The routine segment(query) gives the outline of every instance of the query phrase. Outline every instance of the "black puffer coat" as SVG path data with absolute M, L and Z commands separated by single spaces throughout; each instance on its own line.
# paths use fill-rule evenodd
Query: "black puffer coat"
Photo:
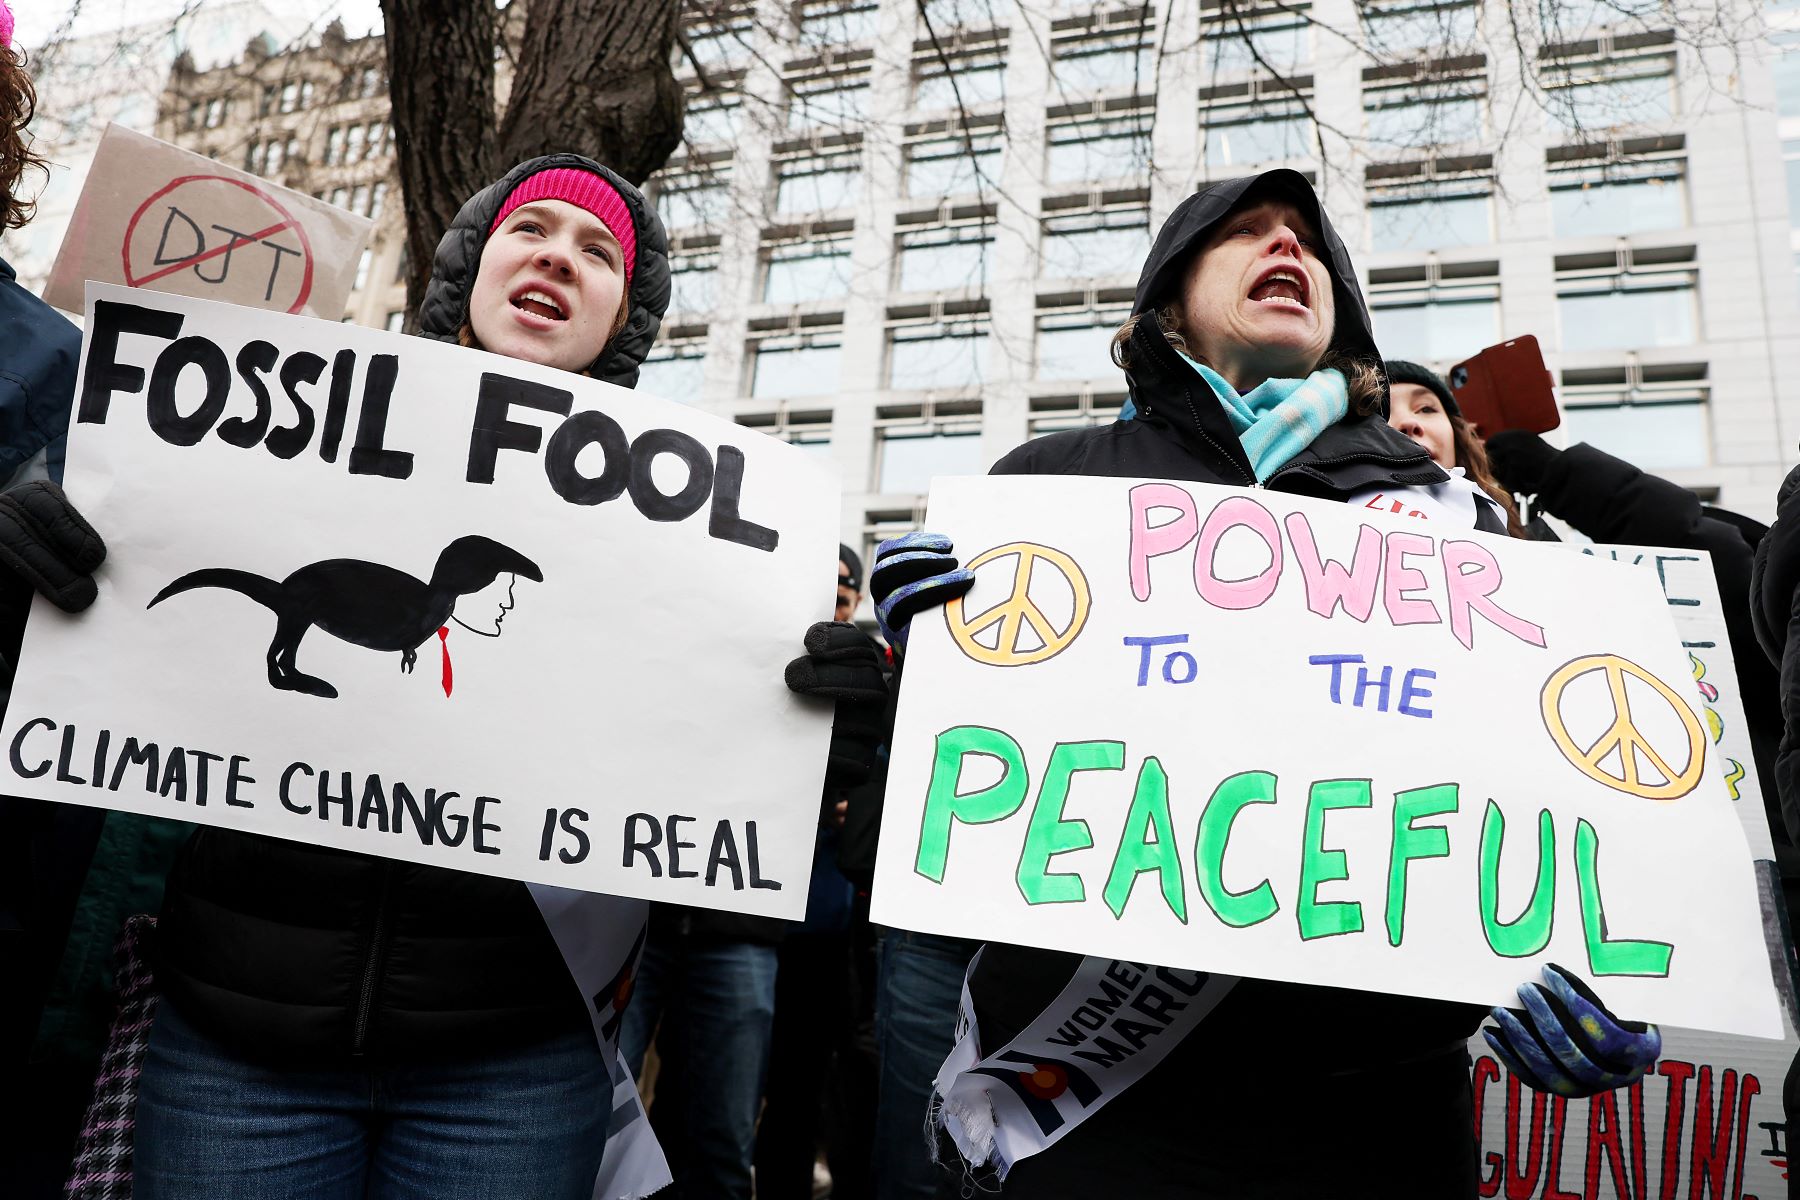
M 158 982 L 186 1019 L 249 1058 L 310 1061 L 364 1055 L 403 1060 L 479 1054 L 585 1027 L 588 1011 L 526 887 L 519 882 L 361 855 L 220 829 L 202 829 L 186 846 L 169 881 L 159 931 Z M 642 194 L 605 167 L 567 153 L 524 162 L 465 204 L 440 244 L 421 315 L 422 334 L 452 342 L 462 325 L 488 230 L 506 197 L 527 176 L 551 167 L 574 167 L 602 175 L 629 204 L 637 240 L 628 321 L 590 370 L 601 379 L 630 387 L 658 329 L 670 292 L 666 233 Z
M 1028 1198 L 1130 1196 L 1136 1200 L 1372 1195 L 1446 1198 L 1473 1195 L 1475 1159 L 1466 1043 L 1485 1010 L 1478 1006 L 1246 978 L 1159 1066 L 1054 1147 L 1015 1166 L 1001 1194 Z M 1254 474 L 1215 396 L 1175 353 L 1155 321 L 1139 321 L 1129 344 L 1128 383 L 1138 419 L 1035 439 L 1002 458 L 993 473 L 1146 476 L 1240 486 L 1255 484 Z M 1351 415 L 1327 430 L 1265 483 L 1273 490 L 1340 500 L 1367 487 L 1442 483 L 1447 478 L 1425 451 L 1374 415 Z M 1069 981 L 1080 960 L 1074 955 L 994 943 L 987 946 L 970 983 L 984 1053 L 992 1053 L 1027 1026 Z M 1169 299 L 1187 262 L 1256 179 L 1219 183 L 1189 199 L 1167 220 L 1143 271 L 1134 312 L 1146 312 Z M 1379 362 L 1349 256 L 1313 200 L 1310 207 L 1336 280 L 1338 324 L 1333 347 L 1360 361 Z M 1293 172 L 1268 172 L 1287 199 L 1312 195 Z

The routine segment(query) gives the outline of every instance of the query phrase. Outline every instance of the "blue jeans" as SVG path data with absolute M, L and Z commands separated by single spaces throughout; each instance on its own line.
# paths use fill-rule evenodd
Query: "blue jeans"
M 605 1146 L 612 1082 L 592 1032 L 586 1030 L 506 1053 L 424 1064 L 263 1066 L 244 1060 L 187 1024 L 166 1000 L 159 1005 L 141 1076 L 133 1154 L 135 1200 L 501 1200 L 514 1197 L 589 1199 Z
M 930 1161 L 926 1128 L 933 1081 L 953 1046 L 958 1005 L 965 971 L 979 943 L 922 933 L 885 928 L 879 941 L 875 1025 L 877 1049 L 880 1064 L 873 1166 L 877 1200 L 929 1200 L 938 1194 L 940 1171 Z
M 773 1017 L 777 955 L 775 947 L 658 931 L 654 917 L 621 1030 L 621 1048 L 634 1074 L 641 1077 L 644 1058 L 654 1034 L 660 1063 L 650 1114 L 682 1200 L 749 1200 L 752 1189 L 755 1131 L 765 1075 Z

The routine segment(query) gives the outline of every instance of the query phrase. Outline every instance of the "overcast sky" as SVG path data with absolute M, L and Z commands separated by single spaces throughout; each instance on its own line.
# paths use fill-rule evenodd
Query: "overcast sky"
M 199 10 L 209 3 L 223 3 L 229 0 L 7 0 L 15 15 L 17 43 L 30 51 L 57 33 L 74 12 L 76 18 L 68 30 L 73 37 L 101 34 L 127 26 L 174 18 L 188 10 Z M 358 36 L 380 29 L 381 21 L 378 0 L 260 0 L 269 11 L 297 20 L 312 22 L 321 29 L 334 15 L 343 21 L 347 34 Z

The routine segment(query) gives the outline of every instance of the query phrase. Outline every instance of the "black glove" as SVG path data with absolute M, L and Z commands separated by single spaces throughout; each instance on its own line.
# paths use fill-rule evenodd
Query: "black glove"
M 878 748 L 886 739 L 884 715 L 888 692 L 882 669 L 882 656 L 874 643 L 851 622 L 818 622 L 809 628 L 804 639 L 805 654 L 789 662 L 784 673 L 787 687 L 794 692 L 834 700 L 835 711 L 826 778 L 827 787 L 850 787 L 868 779 L 873 769 Z
M 1551 446 L 1536 434 L 1518 430 L 1507 430 L 1486 439 L 1485 446 L 1494 475 L 1509 490 L 1522 495 L 1535 495 L 1540 492 L 1550 469 L 1562 452 Z

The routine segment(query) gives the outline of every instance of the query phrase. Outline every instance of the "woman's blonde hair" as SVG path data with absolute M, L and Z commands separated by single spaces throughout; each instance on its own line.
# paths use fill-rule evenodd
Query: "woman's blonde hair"
M 595 357 L 596 362 L 624 326 L 629 316 L 629 295 L 622 295 L 615 320 L 600 351 Z M 473 330 L 472 323 L 466 315 L 458 332 L 457 341 L 459 345 L 466 348 L 485 349 L 480 343 Z M 591 375 L 591 369 L 582 373 Z
M 1328 349 L 1315 369 L 1336 369 L 1344 376 L 1348 386 L 1350 410 L 1357 415 L 1367 415 L 1378 411 L 1385 393 L 1385 378 L 1380 368 L 1365 360 L 1356 358 L 1340 350 Z M 1140 322 L 1147 316 L 1153 316 L 1165 338 L 1174 349 L 1198 361 L 1203 361 L 1191 348 L 1183 333 L 1182 312 L 1178 304 L 1170 302 L 1146 314 L 1142 313 L 1132 316 L 1115 333 L 1111 341 L 1111 359 L 1122 371 L 1131 368 L 1130 341 Z

